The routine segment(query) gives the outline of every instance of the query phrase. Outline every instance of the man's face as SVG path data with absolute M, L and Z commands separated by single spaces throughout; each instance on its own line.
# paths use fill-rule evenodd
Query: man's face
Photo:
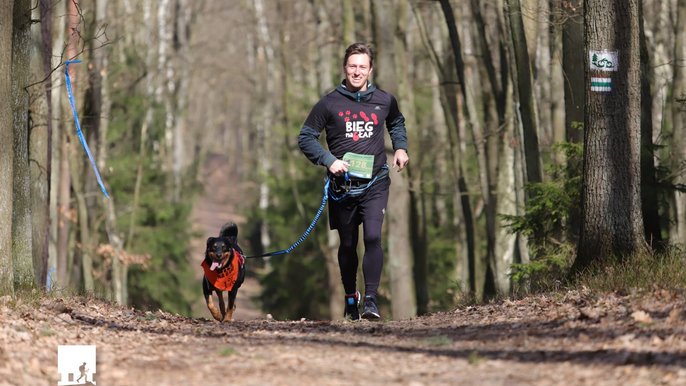
M 346 76 L 346 85 L 349 90 L 354 92 L 359 91 L 366 91 L 367 87 L 367 83 L 373 69 L 371 68 L 369 55 L 365 54 L 354 54 L 350 56 L 349 55 L 345 68 L 344 68 Z

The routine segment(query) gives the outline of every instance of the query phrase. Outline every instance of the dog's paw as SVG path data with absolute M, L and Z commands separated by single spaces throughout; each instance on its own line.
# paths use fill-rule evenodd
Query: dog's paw
M 222 322 L 231 322 L 232 320 L 233 314 L 236 309 L 236 304 L 234 304 L 233 307 L 229 308 L 223 318 Z

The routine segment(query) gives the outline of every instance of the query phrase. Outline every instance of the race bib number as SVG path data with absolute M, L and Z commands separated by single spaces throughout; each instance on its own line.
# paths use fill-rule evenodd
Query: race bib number
M 374 155 L 366 155 L 349 152 L 343 156 L 343 161 L 346 161 L 349 165 L 348 170 L 348 174 L 354 177 L 367 179 L 371 179 L 372 177 L 374 162 Z

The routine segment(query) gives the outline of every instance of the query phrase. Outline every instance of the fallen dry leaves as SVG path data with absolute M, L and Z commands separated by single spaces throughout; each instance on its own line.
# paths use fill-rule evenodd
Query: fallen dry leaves
M 467 307 L 408 320 L 379 322 L 281 321 L 262 319 L 220 324 L 204 319 L 192 319 L 162 311 L 144 312 L 85 298 L 49 298 L 28 302 L 6 298 L 0 299 L 0 385 L 57 385 L 57 344 L 95 344 L 97 348 L 97 385 L 354 385 L 362 383 L 374 385 L 680 385 L 686 384 L 686 301 L 683 293 L 659 291 L 645 296 L 609 294 L 599 296 L 583 290 L 536 296 Z

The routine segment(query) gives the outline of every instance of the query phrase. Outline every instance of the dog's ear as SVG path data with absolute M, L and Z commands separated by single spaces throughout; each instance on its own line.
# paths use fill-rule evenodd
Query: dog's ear
M 209 254 L 212 250 L 216 242 L 216 238 L 214 237 L 209 237 L 207 240 L 206 248 L 205 253 L 205 258 L 209 258 Z

